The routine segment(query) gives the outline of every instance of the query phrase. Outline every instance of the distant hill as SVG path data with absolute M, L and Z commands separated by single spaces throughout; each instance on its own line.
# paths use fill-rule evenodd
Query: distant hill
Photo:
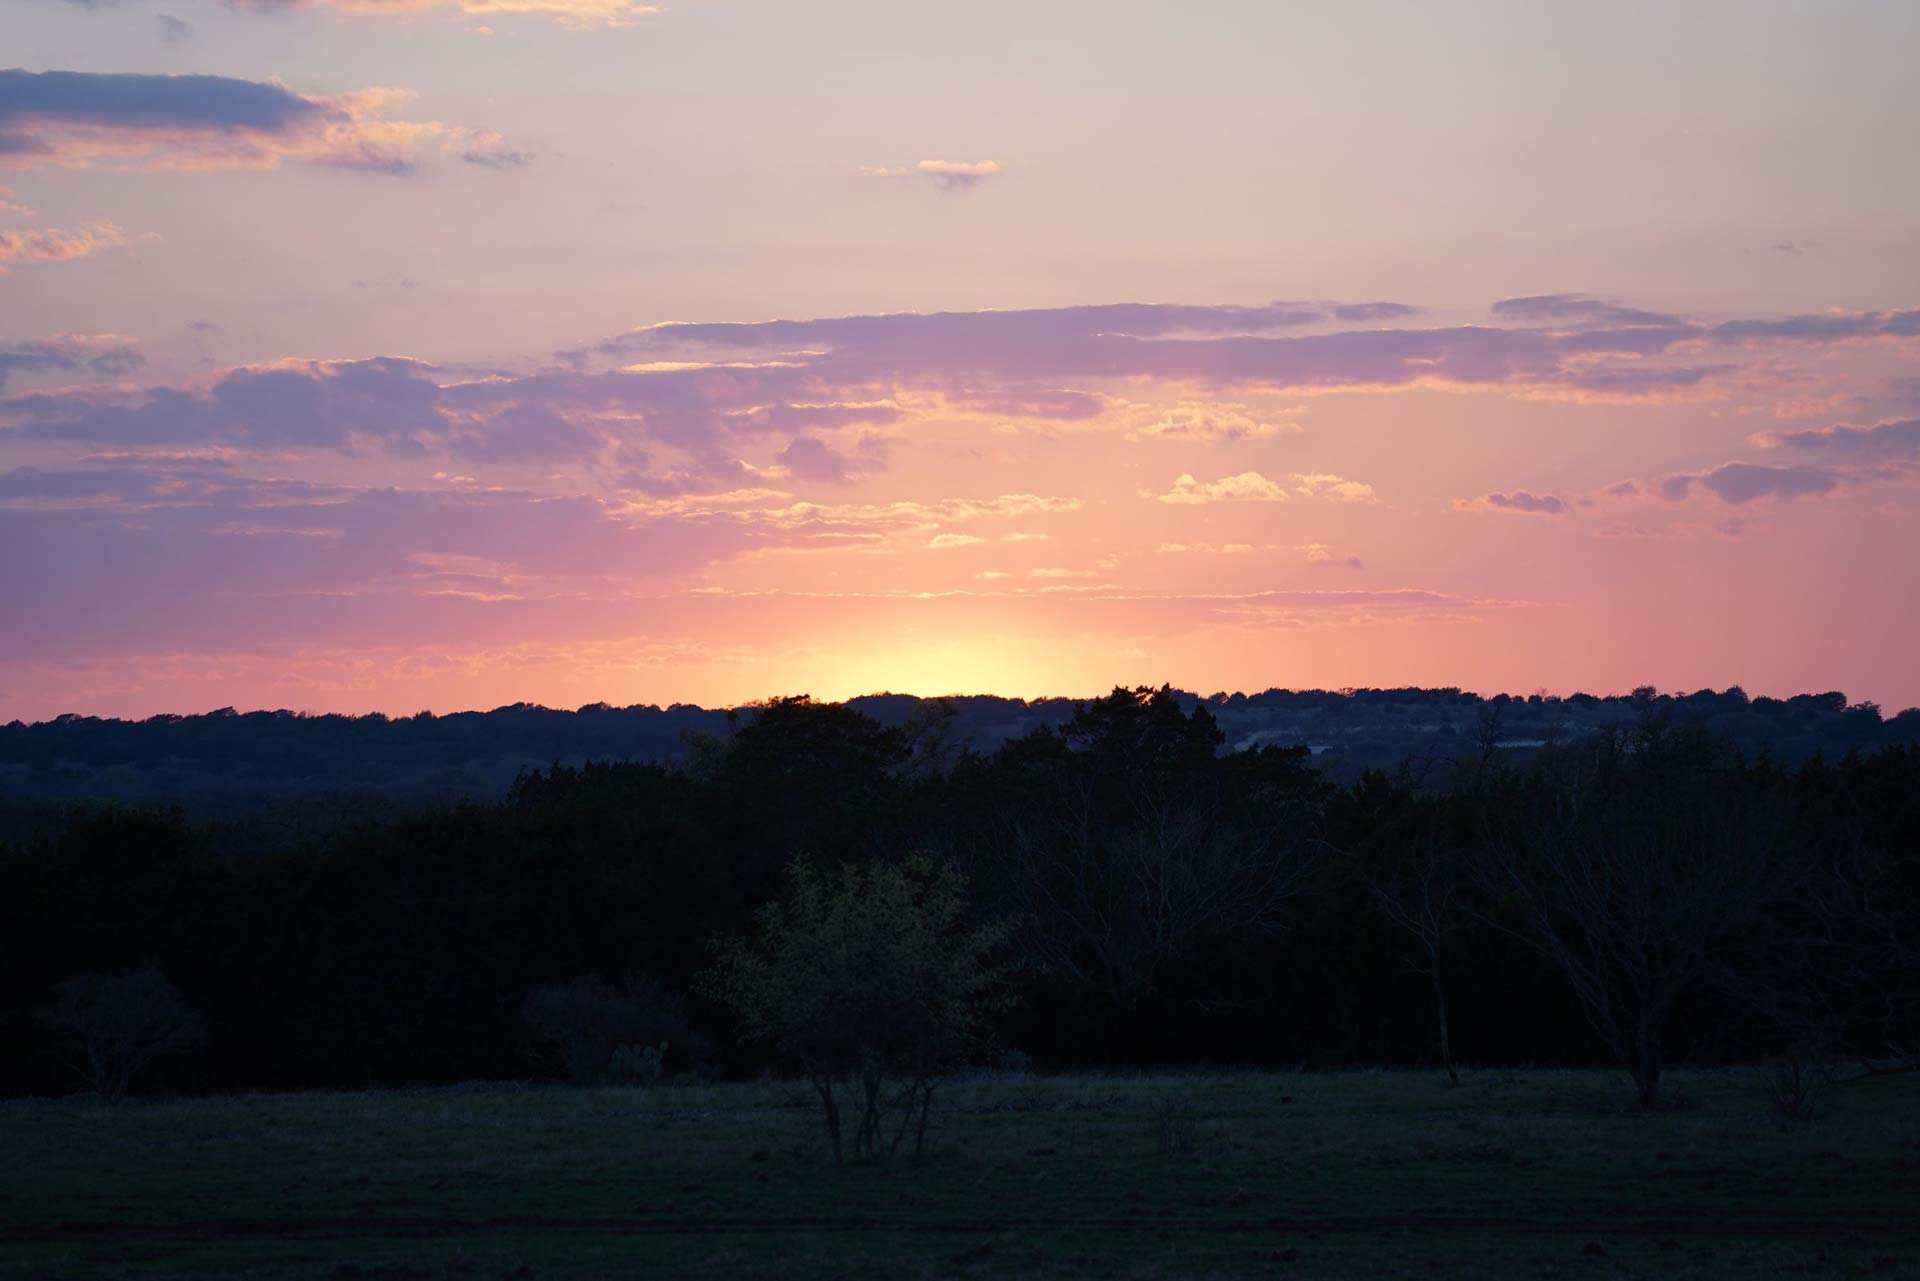
M 179 805 L 193 818 L 276 825 L 311 834 L 432 805 L 499 798 L 522 770 L 590 760 L 670 761 L 687 758 L 701 739 L 725 740 L 755 709 L 591 705 L 571 711 L 517 704 L 488 711 L 397 718 L 232 710 L 131 721 L 76 716 L 0 726 L 0 839 L 17 839 L 50 810 L 80 801 Z M 1456 689 L 1368 688 L 1180 696 L 1208 707 L 1225 733 L 1228 748 L 1306 744 L 1327 773 L 1345 781 L 1370 768 L 1407 770 L 1432 785 L 1443 785 L 1453 762 L 1493 749 L 1514 756 L 1655 711 L 1707 726 L 1754 755 L 1764 750 L 1787 762 L 1920 740 L 1920 708 L 1886 719 L 1873 703 L 1850 704 L 1841 692 L 1751 699 L 1738 688 L 1673 695 L 1483 697 Z M 850 705 L 886 724 L 903 726 L 931 701 L 953 708 L 947 736 L 956 749 L 990 752 L 1011 738 L 1068 721 L 1076 701 L 972 695 L 937 700 L 883 693 L 848 700 Z

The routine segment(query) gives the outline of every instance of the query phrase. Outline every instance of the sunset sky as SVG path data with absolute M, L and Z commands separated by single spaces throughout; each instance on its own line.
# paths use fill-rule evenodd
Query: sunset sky
M 769 0 L 0 0 L 0 720 L 258 707 L 361 712 L 907 693 L 1087 694 L 1139 682 L 1215 690 L 1417 684 L 1524 693 L 1743 686 L 1755 695 L 1838 689 L 1896 710 L 1920 701 L 1920 6 L 1908 3 L 1387 3 Z

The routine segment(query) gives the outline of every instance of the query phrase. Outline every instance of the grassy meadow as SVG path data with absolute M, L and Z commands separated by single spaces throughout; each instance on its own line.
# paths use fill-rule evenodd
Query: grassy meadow
M 317 1281 L 688 1276 L 721 1278 L 1296 1277 L 1920 1277 L 1920 1077 L 1881 1078 L 1828 1086 L 1810 1123 L 1783 1130 L 1770 1123 L 1768 1094 L 1753 1070 L 1675 1073 L 1671 1110 L 1641 1115 L 1623 1076 L 1596 1072 L 1481 1070 L 1453 1089 L 1434 1073 L 974 1076 L 942 1088 L 925 1157 L 833 1168 L 814 1096 L 798 1084 L 766 1082 L 633 1090 L 476 1086 L 429 1090 L 243 1096 L 112 1105 L 83 1099 L 0 1103 L 0 1280 L 101 1277 L 313 1278 Z

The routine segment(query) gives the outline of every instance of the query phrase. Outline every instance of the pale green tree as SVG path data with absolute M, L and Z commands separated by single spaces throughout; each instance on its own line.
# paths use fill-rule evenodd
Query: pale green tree
M 932 1094 L 940 1078 L 985 1050 L 991 1016 L 1008 1005 L 1006 967 L 996 960 L 1010 932 L 1010 923 L 973 920 L 960 872 L 928 855 L 913 855 L 901 860 L 821 870 L 803 857 L 790 864 L 785 893 L 758 911 L 754 936 L 722 941 L 714 966 L 702 975 L 702 988 L 740 1013 L 747 1036 L 767 1043 L 799 1065 L 819 1095 L 835 1163 L 843 1161 L 842 1095 L 855 1115 L 851 1145 L 855 1158 L 874 1158 L 897 1151 L 910 1132 L 923 1150 Z

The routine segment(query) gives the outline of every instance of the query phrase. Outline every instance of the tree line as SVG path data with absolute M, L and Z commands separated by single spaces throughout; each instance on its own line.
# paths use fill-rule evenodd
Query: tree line
M 816 994 L 833 985 L 794 962 L 771 963 L 809 920 L 879 931 L 862 975 L 928 975 L 958 992 L 988 974 L 993 1000 L 931 1021 L 913 983 L 872 989 L 859 1017 L 903 1040 L 885 1060 L 926 1091 L 950 1060 L 1010 1054 L 1048 1068 L 1611 1063 L 1651 1107 L 1670 1064 L 1765 1059 L 1878 1072 L 1912 1064 L 1920 1030 L 1920 749 L 1909 744 L 1786 766 L 1734 746 L 1649 690 L 1599 732 L 1511 757 L 1490 718 L 1437 777 L 1428 758 L 1335 784 L 1300 746 L 1228 750 L 1214 712 L 1166 689 L 1118 690 L 984 753 L 963 747 L 937 701 L 890 726 L 848 705 L 774 699 L 726 739 L 700 737 L 675 762 L 600 763 L 527 772 L 500 803 L 455 805 L 264 848 L 164 809 L 84 808 L 0 856 L 0 1092 L 429 1085 L 484 1077 L 648 1081 L 805 1068 L 801 1031 L 769 1024 L 775 980 Z M 901 1143 L 918 1098 L 883 1136 L 874 1092 L 853 1092 L 853 1144 Z M 975 968 L 949 966 L 938 940 L 960 939 Z
M 686 762 L 689 741 L 730 735 L 755 709 L 587 705 L 571 711 L 517 703 L 488 711 L 400 717 L 233 710 L 122 720 L 69 715 L 42 722 L 0 724 L 0 842 L 21 842 L 59 818 L 66 804 L 102 801 L 138 806 L 179 805 L 189 819 L 242 828 L 256 844 L 286 844 L 467 800 L 498 802 L 523 770 L 600 761 Z M 1473 744 L 1483 721 L 1496 721 L 1506 750 L 1521 755 L 1535 747 L 1582 738 L 1634 712 L 1630 696 L 1479 695 L 1454 688 L 1348 688 L 1177 695 L 1184 707 L 1204 704 L 1232 747 L 1310 743 L 1322 774 L 1350 786 L 1368 769 L 1392 769 L 1408 756 L 1429 760 L 1439 770 Z M 1753 697 L 1734 687 L 1657 695 L 1654 703 L 1750 752 L 1764 748 L 1786 763 L 1907 743 L 1920 737 L 1920 708 L 1892 714 L 1834 691 L 1783 698 Z M 1038 729 L 1062 729 L 1072 720 L 1076 700 L 975 695 L 932 700 L 886 693 L 855 697 L 847 705 L 897 730 L 937 709 L 953 741 L 984 754 Z

